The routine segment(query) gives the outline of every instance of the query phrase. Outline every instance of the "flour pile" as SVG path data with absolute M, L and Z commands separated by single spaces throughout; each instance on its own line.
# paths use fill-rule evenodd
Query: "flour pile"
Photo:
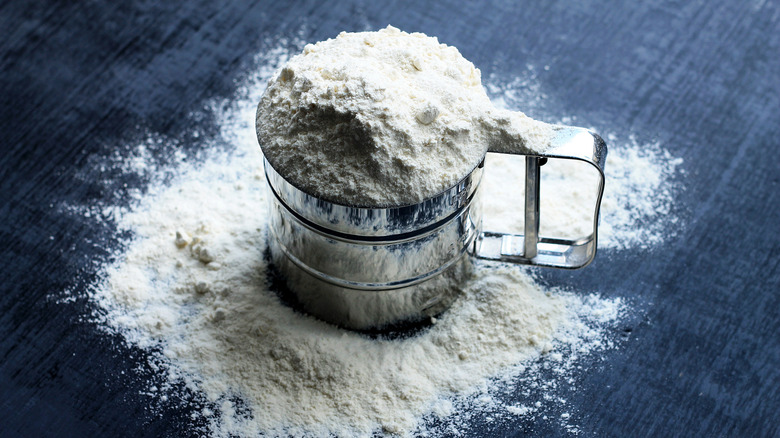
M 149 155 L 143 145 L 114 165 L 128 173 L 148 176 L 152 182 L 145 193 L 137 192 L 131 209 L 103 206 L 86 209 L 86 215 L 114 219 L 120 231 L 132 234 L 114 263 L 105 267 L 104 280 L 89 293 L 99 308 L 100 324 L 124 336 L 130 344 L 149 349 L 150 360 L 164 373 L 168 386 L 150 388 L 149 395 L 163 401 L 179 397 L 171 385 L 181 382 L 207 400 L 192 423 L 208 422 L 208 436 L 308 435 L 367 436 L 376 433 L 441 435 L 463 433 L 471 419 L 484 417 L 496 422 L 541 415 L 556 408 L 567 409 L 566 400 L 556 395 L 556 387 L 576 385 L 573 375 L 581 358 L 612 347 L 609 333 L 628 307 L 620 300 L 542 287 L 527 270 L 496 264 L 478 264 L 475 276 L 464 285 L 466 295 L 429 327 L 408 338 L 374 339 L 331 326 L 297 313 L 282 303 L 269 285 L 265 260 L 267 196 L 262 169 L 262 156 L 256 142 L 254 107 L 273 72 L 290 58 L 282 44 L 259 58 L 257 71 L 235 101 L 221 114 L 222 135 L 196 165 L 182 159 L 174 166 L 156 167 L 147 160 L 134 158 Z M 612 193 L 602 212 L 602 240 L 615 248 L 633 244 L 638 221 L 668 207 L 668 201 L 656 197 L 650 204 L 634 203 L 631 196 L 637 192 L 662 193 L 670 167 L 653 150 L 638 152 L 636 146 L 613 145 L 610 154 L 623 158 L 606 171 L 614 174 Z M 515 196 L 498 188 L 485 198 L 489 215 L 517 202 Z M 538 390 L 545 394 L 534 403 L 520 406 L 511 401 L 511 391 L 527 394 Z M 555 205 L 548 208 L 553 233 L 571 228 L 567 215 L 555 215 Z M 506 175 L 514 171 L 513 164 L 496 159 L 485 174 Z M 578 432 L 567 412 L 557 420 L 564 431 Z M 642 167 L 645 176 L 634 180 L 629 170 Z M 661 240 L 663 236 L 650 228 L 647 235 Z M 552 370 L 553 377 L 541 377 L 540 369 Z M 563 206 L 580 200 L 564 199 Z
M 343 33 L 336 38 L 307 46 L 273 77 L 258 107 L 257 132 L 265 155 L 277 171 L 296 186 L 321 198 L 350 205 L 373 206 L 393 206 L 417 203 L 452 186 L 479 164 L 487 149 L 518 152 L 543 151 L 550 143 L 554 127 L 534 120 L 521 113 L 493 107 L 482 85 L 480 72 L 453 47 L 438 43 L 438 39 L 419 33 L 407 34 L 391 26 L 377 32 Z

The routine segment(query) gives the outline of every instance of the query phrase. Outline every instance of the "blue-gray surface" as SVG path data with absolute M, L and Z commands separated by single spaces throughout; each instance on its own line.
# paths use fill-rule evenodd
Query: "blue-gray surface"
M 127 191 L 146 182 L 127 178 L 109 189 L 96 182 L 106 176 L 90 164 L 119 145 L 131 145 L 150 132 L 181 139 L 178 147 L 190 155 L 208 143 L 189 134 L 194 123 L 208 135 L 215 133 L 214 114 L 201 107 L 209 98 L 228 97 L 272 36 L 288 36 L 316 42 L 345 30 L 377 29 L 389 23 L 408 31 L 423 31 L 457 47 L 484 72 L 509 76 L 531 65 L 551 67 L 535 71 L 548 100 L 527 112 L 544 120 L 577 114 L 577 124 L 659 143 L 684 160 L 685 187 L 675 201 L 684 226 L 675 238 L 652 250 L 602 251 L 593 265 L 578 272 L 545 272 L 544 281 L 629 299 L 636 310 L 619 329 L 620 347 L 577 374 L 577 389 L 565 395 L 583 436 L 778 436 L 780 404 L 780 158 L 780 6 L 772 1 L 618 2 L 592 0 L 579 2 L 351 2 L 251 3 L 240 1 L 157 4 L 153 2 L 6 2 L 0 6 L 0 131 L 0 243 L 0 433 L 4 436 L 193 436 L 190 406 L 162 403 L 160 415 L 148 407 L 151 398 L 139 394 L 150 371 L 143 354 L 81 320 L 90 305 L 82 298 L 62 303 L 49 297 L 62 290 L 83 291 L 95 278 L 98 263 L 106 261 L 116 245 L 109 226 L 57 211 L 63 203 L 121 202 Z M 566 435 L 557 422 L 541 417 L 495 426 L 483 419 L 474 422 L 470 436 Z M 151 148 L 155 159 L 165 162 L 173 151 L 169 144 Z

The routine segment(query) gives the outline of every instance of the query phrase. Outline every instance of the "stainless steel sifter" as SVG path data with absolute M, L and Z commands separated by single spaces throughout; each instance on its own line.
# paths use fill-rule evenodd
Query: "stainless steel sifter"
M 454 186 L 417 204 L 383 208 L 354 207 L 323 200 L 297 188 L 276 171 L 268 161 L 264 162 L 267 180 L 272 193 L 269 246 L 273 263 L 284 278 L 286 285 L 306 311 L 324 320 L 352 329 L 375 329 L 431 317 L 445 310 L 461 293 L 461 286 L 471 270 L 473 258 L 520 264 L 571 269 L 585 267 L 596 255 L 599 210 L 604 186 L 603 171 L 607 149 L 603 139 L 583 128 L 559 127 L 548 151 L 542 154 L 525 156 L 525 176 L 524 235 L 482 231 L 482 212 L 480 200 L 480 181 L 485 168 L 484 161 Z M 541 168 L 548 159 L 578 160 L 597 168 L 599 179 L 591 233 L 573 240 L 539 236 Z

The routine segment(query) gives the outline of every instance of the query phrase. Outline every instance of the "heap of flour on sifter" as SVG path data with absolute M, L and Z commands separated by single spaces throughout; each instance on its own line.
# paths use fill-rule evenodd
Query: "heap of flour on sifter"
M 294 57 L 271 79 L 258 107 L 256 124 L 258 137 L 265 156 L 279 173 L 299 188 L 321 198 L 344 204 L 362 206 L 393 206 L 417 203 L 452 186 L 479 164 L 488 149 L 495 151 L 542 152 L 548 145 L 554 127 L 534 120 L 521 113 L 493 107 L 482 85 L 480 71 L 457 50 L 421 33 L 406 33 L 390 26 L 377 32 L 342 33 L 336 38 L 306 46 L 301 54 Z

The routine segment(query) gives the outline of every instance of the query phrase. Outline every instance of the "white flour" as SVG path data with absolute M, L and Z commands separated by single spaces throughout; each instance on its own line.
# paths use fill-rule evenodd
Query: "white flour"
M 269 290 L 263 253 L 266 243 L 266 193 L 254 128 L 254 108 L 272 72 L 287 60 L 288 52 L 280 48 L 258 58 L 258 71 L 221 119 L 223 135 L 197 165 L 182 162 L 174 167 L 157 168 L 147 158 L 147 149 L 141 145 L 133 155 L 117 157 L 120 169 L 151 178 L 152 184 L 129 210 L 107 206 L 85 210 L 85 216 L 112 217 L 121 230 L 133 233 L 116 262 L 105 268 L 104 281 L 91 292 L 105 326 L 122 334 L 130 344 L 155 349 L 149 359 L 170 384 L 180 381 L 209 400 L 194 420 L 207 419 L 209 436 L 310 435 L 366 436 L 374 431 L 423 434 L 462 434 L 472 419 L 488 418 L 495 423 L 564 409 L 557 422 L 564 431 L 577 432 L 564 399 L 556 394 L 559 387 L 577 385 L 574 377 L 579 359 L 613 346 L 607 334 L 626 307 L 621 300 L 544 288 L 526 270 L 495 264 L 480 264 L 476 277 L 465 285 L 466 295 L 429 328 L 407 339 L 377 340 L 332 327 L 290 310 Z M 637 225 L 669 208 L 668 178 L 676 164 L 657 147 L 645 150 L 641 145 L 611 144 L 608 190 L 602 213 L 602 243 L 615 248 L 634 246 L 641 239 L 656 243 L 664 237 L 658 230 Z M 550 232 L 563 232 L 578 225 L 558 210 L 580 201 L 577 190 L 557 192 L 561 203 L 546 207 Z M 486 197 L 486 219 L 501 212 L 500 207 L 518 203 L 514 195 L 504 192 L 505 183 Z M 151 387 L 148 395 L 164 405 L 179 396 L 171 387 Z M 510 162 L 492 160 L 486 175 L 509 175 L 516 170 Z M 544 394 L 532 403 L 520 406 L 511 400 L 516 392 L 528 397 Z M 512 221 L 496 216 L 497 227 L 510 226 Z M 170 183 L 159 182 L 170 173 L 175 175 Z M 542 378 L 542 369 L 553 374 Z M 642 168 L 640 177 L 631 171 Z M 636 193 L 649 198 L 636 200 Z
M 342 33 L 337 38 L 306 46 L 302 54 L 295 56 L 272 79 L 258 107 L 257 128 L 264 154 L 278 172 L 301 189 L 325 199 L 352 205 L 379 206 L 413 204 L 453 186 L 480 162 L 486 150 L 542 151 L 549 143 L 553 127 L 533 120 L 521 113 L 494 108 L 482 86 L 480 72 L 455 49 L 419 33 L 409 34 L 389 27 L 378 32 Z

